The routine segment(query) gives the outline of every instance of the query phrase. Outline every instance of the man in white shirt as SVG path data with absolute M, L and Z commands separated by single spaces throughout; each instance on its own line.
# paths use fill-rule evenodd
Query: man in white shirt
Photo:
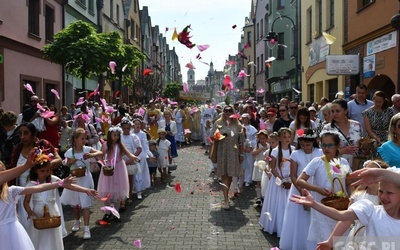
M 394 111 L 396 115 L 399 111 L 400 113 L 400 94 L 395 94 L 391 97 L 392 104 L 392 108 Z
M 367 95 L 367 86 L 363 84 L 361 84 L 356 87 L 356 97 L 355 99 L 348 102 L 348 116 L 350 119 L 358 121 L 362 125 L 363 131 L 366 131 L 363 117 L 362 112 L 375 104 L 371 101 L 366 99 Z

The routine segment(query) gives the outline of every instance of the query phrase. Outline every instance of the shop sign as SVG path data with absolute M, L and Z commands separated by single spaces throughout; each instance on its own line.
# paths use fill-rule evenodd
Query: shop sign
M 328 75 L 355 75 L 359 73 L 359 59 L 358 55 L 328 55 L 326 58 L 326 71 Z
M 179 94 L 179 98 L 182 99 L 186 100 L 190 99 L 193 100 L 204 101 L 210 99 L 210 93 L 198 92 L 191 92 L 185 93 L 184 91 L 180 91 Z
M 377 53 L 391 48 L 396 47 L 397 33 L 397 31 L 394 31 L 390 33 L 382 36 L 373 40 L 368 42 L 367 45 L 367 55 L 369 55 Z

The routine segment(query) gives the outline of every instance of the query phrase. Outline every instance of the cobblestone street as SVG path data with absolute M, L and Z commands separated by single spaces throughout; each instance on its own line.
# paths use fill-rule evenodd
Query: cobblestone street
M 91 228 L 92 240 L 82 240 L 83 230 L 71 232 L 72 225 L 74 221 L 72 208 L 64 206 L 68 235 L 64 240 L 65 249 L 135 249 L 134 240 L 140 240 L 143 249 L 268 249 L 278 244 L 278 238 L 263 232 L 258 222 L 260 208 L 255 207 L 255 192 L 253 186 L 245 187 L 244 193 L 232 202 L 231 211 L 224 211 L 220 205 L 223 199 L 218 180 L 209 174 L 209 160 L 204 154 L 205 150 L 199 145 L 191 145 L 178 149 L 179 156 L 176 160 L 179 169 L 172 172 L 169 178 L 169 185 L 163 185 L 159 184 L 146 191 L 143 200 L 134 199 L 133 205 L 128 207 L 125 212 L 121 214 L 121 221 L 112 221 L 108 226 L 101 226 L 98 222 L 102 217 L 104 213 L 100 210 L 101 202 L 96 201 L 91 217 Z M 178 181 L 181 186 L 181 193 L 175 192 L 174 185 Z

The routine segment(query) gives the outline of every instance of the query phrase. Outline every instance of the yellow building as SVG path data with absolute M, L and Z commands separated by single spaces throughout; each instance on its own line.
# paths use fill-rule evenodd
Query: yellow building
M 317 0 L 301 0 L 301 43 L 300 50 L 301 56 L 302 86 L 301 90 L 302 94 L 302 100 L 307 101 L 315 101 L 319 104 L 321 97 L 326 97 L 330 100 L 335 99 L 335 94 L 339 91 L 345 92 L 345 77 L 342 75 L 328 75 L 326 72 L 326 55 L 344 55 L 343 46 L 344 41 L 343 34 L 344 20 L 343 16 L 344 10 L 344 1 L 326 0 L 327 1 Z M 323 35 L 323 31 L 337 38 L 330 46 Z

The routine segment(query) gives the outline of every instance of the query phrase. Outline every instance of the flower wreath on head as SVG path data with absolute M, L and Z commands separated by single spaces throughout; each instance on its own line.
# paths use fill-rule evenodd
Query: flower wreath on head
M 34 159 L 35 166 L 36 165 L 42 165 L 46 163 L 51 161 L 51 156 L 54 156 L 51 154 L 46 155 L 43 151 L 43 149 L 37 149 L 36 152 Z
M 365 168 L 371 163 L 372 163 L 378 166 L 378 168 L 382 169 L 381 165 L 376 161 L 372 160 L 368 160 L 363 163 L 363 168 Z
M 317 134 L 314 133 L 314 132 L 311 134 L 305 134 L 305 129 L 298 129 L 296 132 L 298 138 L 301 139 L 299 138 L 311 139 L 315 139 L 317 138 Z
M 121 128 L 122 127 L 116 126 L 114 126 L 108 129 L 110 130 L 108 131 L 113 132 L 117 132 L 122 133 L 123 132 Z
M 334 130 L 323 130 L 319 135 L 319 137 L 321 137 L 325 135 L 326 134 L 330 134 L 337 135 L 339 138 L 341 134 L 338 132 Z
M 129 117 L 123 117 L 121 120 L 120 124 L 122 125 L 127 124 L 133 125 L 134 124 L 130 121 Z

